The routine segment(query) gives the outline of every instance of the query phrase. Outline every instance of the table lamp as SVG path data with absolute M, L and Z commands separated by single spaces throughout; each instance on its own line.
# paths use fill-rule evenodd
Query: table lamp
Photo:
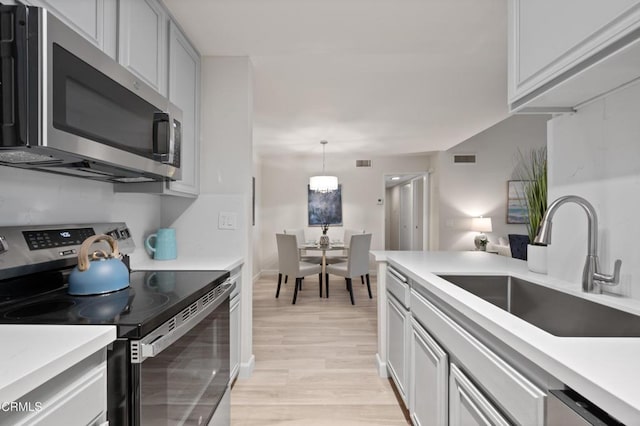
M 492 232 L 492 225 L 491 218 L 487 217 L 478 217 L 472 218 L 471 225 L 471 230 L 480 233 L 475 236 L 474 241 L 475 246 L 477 250 L 485 251 L 488 240 L 487 236 L 483 233 L 488 232 Z

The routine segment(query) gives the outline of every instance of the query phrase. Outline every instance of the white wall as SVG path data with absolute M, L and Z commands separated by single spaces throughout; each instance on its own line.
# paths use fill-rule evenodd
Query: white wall
M 95 222 L 112 222 L 125 221 L 132 232 L 134 242 L 138 248 L 143 247 L 143 237 L 160 227 L 160 197 L 155 195 L 114 193 L 112 184 L 91 181 L 84 179 L 47 173 L 0 166 L 0 226 L 51 224 L 65 224 Z
M 330 238 L 343 239 L 344 228 L 364 229 L 373 234 L 371 246 L 372 250 L 384 250 L 385 227 L 384 220 L 385 205 L 377 205 L 377 199 L 386 197 L 383 175 L 393 173 L 426 172 L 429 168 L 429 155 L 421 155 L 369 158 L 365 155 L 334 155 L 326 153 L 326 172 L 337 176 L 342 187 L 343 227 L 333 227 L 328 230 Z M 309 177 L 322 170 L 322 157 L 317 155 L 302 155 L 285 157 L 263 157 L 261 164 L 261 178 L 258 182 L 261 194 L 260 234 L 261 270 L 265 272 L 275 272 L 277 268 L 277 255 L 275 234 L 289 228 L 304 228 L 307 238 L 316 240 L 321 233 L 318 227 L 308 227 L 307 206 L 307 187 Z M 356 159 L 372 159 L 372 168 L 355 168 Z
M 253 366 L 252 339 L 252 316 L 253 260 L 251 214 L 251 182 L 253 162 L 252 137 L 253 103 L 252 94 L 252 65 L 248 57 L 203 57 L 201 64 L 201 92 L 200 196 L 195 200 L 169 198 L 163 201 L 163 225 L 175 227 L 179 244 L 187 243 L 178 247 L 179 251 L 194 256 L 214 256 L 218 254 L 240 256 L 244 259 L 241 293 L 241 376 L 245 377 L 250 374 Z M 236 230 L 218 230 L 218 216 L 221 211 L 237 214 L 239 224 Z
M 599 253 L 601 269 L 606 273 L 611 273 L 615 259 L 622 259 L 622 284 L 614 290 L 640 300 L 640 228 L 638 222 L 640 203 L 640 101 L 640 85 L 635 85 L 624 90 L 610 95 L 580 109 L 576 114 L 555 117 L 549 124 L 549 201 L 553 200 L 562 195 L 579 195 L 591 202 L 596 209 L 599 221 Z M 553 220 L 552 244 L 548 248 L 548 274 L 576 283 L 576 288 L 580 288 L 581 276 L 587 249 L 587 220 L 582 210 L 574 205 L 564 205 L 558 211 Z
M 527 153 L 530 148 L 544 146 L 546 142 L 546 123 L 549 117 L 545 115 L 518 115 L 510 117 L 447 151 L 438 153 L 432 181 L 436 189 L 432 195 L 432 201 L 439 203 L 433 218 L 438 234 L 439 250 L 475 250 L 473 240 L 475 233 L 468 230 L 470 217 L 483 216 L 492 218 L 493 232 L 486 235 L 492 243 L 510 233 L 527 234 L 525 225 L 506 224 L 507 180 L 515 179 L 514 170 L 518 162 L 518 150 Z M 477 154 L 476 164 L 453 164 L 453 154 Z

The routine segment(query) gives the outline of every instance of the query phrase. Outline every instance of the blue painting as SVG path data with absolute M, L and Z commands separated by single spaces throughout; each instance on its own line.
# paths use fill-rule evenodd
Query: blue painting
M 308 186 L 308 226 L 321 226 L 322 224 L 337 225 L 342 225 L 342 212 L 341 189 L 341 185 L 338 185 L 338 189 L 334 191 L 324 192 L 312 191 Z
M 508 181 L 507 217 L 507 224 L 526 224 L 529 222 L 528 213 L 525 197 L 525 192 L 527 181 Z

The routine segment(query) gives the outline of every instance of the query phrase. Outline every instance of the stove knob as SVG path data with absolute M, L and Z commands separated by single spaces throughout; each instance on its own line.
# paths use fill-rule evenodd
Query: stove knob
M 0 254 L 2 254 L 8 251 L 8 245 L 6 240 L 4 236 L 0 236 Z

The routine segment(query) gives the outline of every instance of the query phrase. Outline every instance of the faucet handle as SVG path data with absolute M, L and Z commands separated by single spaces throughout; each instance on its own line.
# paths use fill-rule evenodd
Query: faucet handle
M 593 275 L 593 279 L 598 282 L 604 284 L 611 285 L 615 285 L 619 284 L 620 276 L 620 271 L 622 262 L 620 259 L 616 259 L 614 266 L 614 271 L 613 275 L 607 275 L 596 272 Z

